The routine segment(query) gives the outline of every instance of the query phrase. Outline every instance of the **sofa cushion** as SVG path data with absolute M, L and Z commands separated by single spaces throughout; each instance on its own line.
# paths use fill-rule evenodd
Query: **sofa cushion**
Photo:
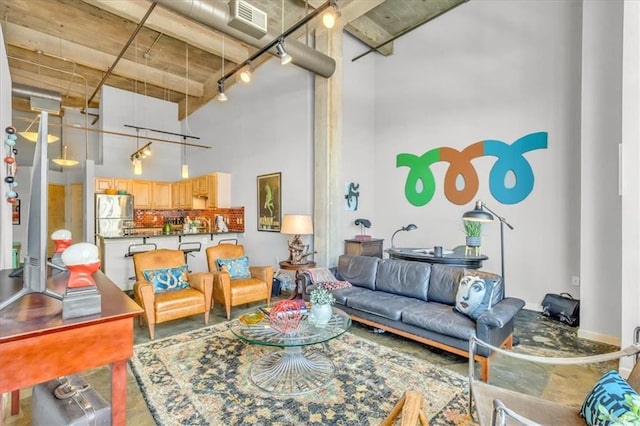
M 375 279 L 379 258 L 366 256 L 341 255 L 338 260 L 338 264 L 337 268 L 336 277 L 339 280 L 349 281 L 354 286 L 362 287 L 375 290 Z
M 390 319 L 396 321 L 400 320 L 403 310 L 409 301 L 413 300 L 418 303 L 425 304 L 424 302 L 393 294 L 380 291 L 372 291 L 368 297 L 351 297 L 347 299 L 346 306 L 355 309 Z
M 434 264 L 431 268 L 430 279 L 428 291 L 428 300 L 453 306 L 455 305 L 457 291 L 460 280 L 464 275 L 464 268 L 459 268 L 443 265 Z
M 433 302 L 429 302 L 418 305 L 409 305 L 403 310 L 401 322 L 412 325 L 445 335 L 465 340 L 469 340 L 471 336 L 476 336 L 476 325 L 474 321 L 468 317 L 454 311 L 450 305 Z
M 333 290 L 332 293 L 336 299 L 336 304 L 347 305 L 347 300 L 353 297 L 356 298 L 362 298 L 362 299 L 370 297 L 375 291 L 361 287 L 357 287 L 353 286 L 351 287 L 343 288 L 341 289 Z
M 477 276 L 471 275 L 465 275 L 460 282 L 456 298 L 455 309 L 475 320 L 481 315 L 490 309 L 492 305 L 492 299 L 494 288 L 494 281 L 488 278 L 486 280 Z
M 428 291 L 431 266 L 429 263 L 389 259 L 385 259 L 378 262 L 378 266 L 375 285 L 375 289 L 390 293 L 414 298 L 427 301 L 427 295 Z

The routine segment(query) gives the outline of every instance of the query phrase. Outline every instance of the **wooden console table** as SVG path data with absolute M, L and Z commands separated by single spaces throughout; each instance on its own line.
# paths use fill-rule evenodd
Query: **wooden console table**
M 133 335 L 134 318 L 142 313 L 141 308 L 100 271 L 93 275 L 101 296 L 101 314 L 62 320 L 62 301 L 39 293 L 28 294 L 0 311 L 0 394 L 11 391 L 15 399 L 21 389 L 65 375 L 78 373 L 104 365 L 111 364 L 111 393 L 112 425 L 125 425 L 126 408 L 127 361 L 133 354 Z M 0 275 L 0 300 L 5 300 L 22 288 L 22 277 L 10 279 L 9 274 L 13 270 L 1 270 Z M 60 273 L 48 279 L 48 288 L 63 295 L 69 273 Z M 13 401 L 12 409 L 17 409 L 17 401 Z M 0 404 L 0 425 L 2 422 L 2 408 Z
M 345 239 L 345 254 L 351 255 L 376 257 L 383 258 L 383 239 L 373 239 L 366 241 L 362 241 L 355 239 Z

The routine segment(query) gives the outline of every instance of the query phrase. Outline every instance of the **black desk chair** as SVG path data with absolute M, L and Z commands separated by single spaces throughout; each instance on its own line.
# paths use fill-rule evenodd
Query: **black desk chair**
M 188 256 L 190 255 L 194 257 L 195 257 L 194 252 L 200 252 L 201 250 L 201 243 L 199 242 L 184 242 L 179 244 L 178 249 L 179 250 L 183 251 L 184 255 L 185 262 L 186 263 L 188 268 Z M 189 269 L 188 272 L 192 272 Z

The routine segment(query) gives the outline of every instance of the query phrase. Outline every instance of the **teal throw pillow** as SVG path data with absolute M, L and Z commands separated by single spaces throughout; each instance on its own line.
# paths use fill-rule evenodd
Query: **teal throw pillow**
M 166 291 L 187 288 L 189 287 L 188 278 L 188 273 L 187 264 L 181 266 L 172 268 L 164 268 L 153 270 L 144 270 L 143 273 L 145 279 L 153 284 L 155 293 L 158 293 Z
M 250 278 L 251 274 L 249 268 L 249 261 L 247 256 L 243 256 L 238 258 L 224 259 L 217 259 L 217 264 L 219 268 L 226 266 L 226 268 L 229 273 L 231 278 Z
M 625 405 L 625 395 L 628 394 L 632 396 L 637 394 L 633 388 L 621 377 L 617 371 L 613 370 L 605 374 L 594 386 L 584 401 L 579 414 L 584 418 L 586 423 L 591 426 L 596 425 L 611 425 L 617 423 L 607 420 L 599 419 L 600 414 L 599 407 L 601 404 L 608 413 L 616 417 L 620 417 L 631 409 L 629 406 Z
M 455 309 L 475 320 L 482 314 L 490 309 L 492 300 L 494 285 L 494 281 L 490 279 L 484 279 L 476 276 L 466 275 L 460 281 L 456 297 Z

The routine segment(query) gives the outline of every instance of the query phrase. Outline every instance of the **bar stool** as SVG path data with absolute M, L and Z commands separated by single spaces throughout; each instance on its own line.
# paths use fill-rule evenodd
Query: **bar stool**
M 124 256 L 125 258 L 130 257 L 138 253 L 142 253 L 153 250 L 157 249 L 157 243 L 145 243 L 141 244 L 137 243 L 129 245 L 127 252 Z M 129 276 L 129 280 L 135 280 L 135 275 L 130 277 Z
M 201 243 L 199 242 L 183 242 L 179 244 L 178 249 L 183 251 L 185 260 L 185 264 L 187 264 L 187 269 L 188 267 L 188 255 L 195 257 L 194 252 L 200 252 L 201 250 Z M 192 270 L 188 270 L 189 273 Z

